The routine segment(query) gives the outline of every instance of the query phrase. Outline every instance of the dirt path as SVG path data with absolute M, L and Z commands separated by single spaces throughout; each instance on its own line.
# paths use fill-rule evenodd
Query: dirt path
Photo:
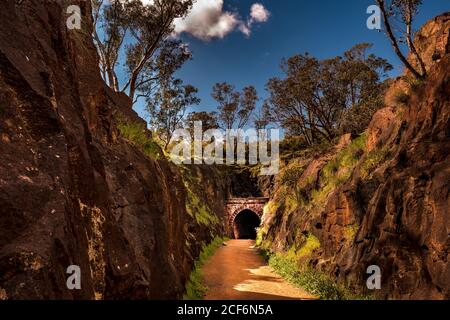
M 204 283 L 208 287 L 208 291 L 205 300 L 308 300 L 314 298 L 302 289 L 295 288 L 273 272 L 272 268 L 267 266 L 264 260 L 258 253 L 254 247 L 254 241 L 246 240 L 231 240 L 226 243 L 226 245 L 218 249 L 214 256 L 207 261 L 203 268 Z

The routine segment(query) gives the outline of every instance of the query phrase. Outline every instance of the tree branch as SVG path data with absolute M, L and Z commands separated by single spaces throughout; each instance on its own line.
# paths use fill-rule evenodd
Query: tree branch
M 397 55 L 407 69 L 418 79 L 422 79 L 423 77 L 410 63 L 400 50 L 397 40 L 393 32 L 390 24 L 388 15 L 386 9 L 384 0 L 376 0 L 377 3 L 382 13 L 384 21 L 384 23 L 388 37 L 390 40 L 394 50 Z

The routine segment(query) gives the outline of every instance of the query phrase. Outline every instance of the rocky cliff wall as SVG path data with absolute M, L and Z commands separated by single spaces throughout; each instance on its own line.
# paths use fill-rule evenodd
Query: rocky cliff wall
M 88 1 L 78 0 L 69 1 L 7 0 L 2 2 L 0 13 L 0 299 L 158 299 L 177 298 L 182 295 L 187 277 L 203 243 L 210 241 L 214 235 L 222 232 L 220 224 L 225 188 L 214 179 L 214 172 L 206 170 L 201 172 L 199 184 L 215 215 L 212 221 L 199 220 L 188 209 L 189 191 L 180 171 L 166 160 L 152 160 L 120 136 L 114 120 L 118 112 L 131 121 L 141 121 L 131 109 L 128 99 L 109 90 L 100 77 L 96 50 L 91 40 L 90 6 Z M 82 30 L 67 30 L 66 25 L 68 4 L 80 5 L 82 13 Z M 66 268 L 71 265 L 79 265 L 82 273 L 82 289 L 70 291 L 66 286 Z
M 398 79 L 392 86 L 387 96 L 400 96 L 404 99 L 389 100 L 387 107 L 377 112 L 365 134 L 349 143 L 342 144 L 319 157 L 295 160 L 286 165 L 277 178 L 271 200 L 265 211 L 264 223 L 260 231 L 260 245 L 273 252 L 285 252 L 295 256 L 299 266 L 312 268 L 326 272 L 348 287 L 360 293 L 373 294 L 380 298 L 409 299 L 450 299 L 450 74 L 450 51 L 441 50 L 440 59 L 426 59 L 430 73 L 426 81 L 409 85 L 407 92 L 403 91 L 408 80 Z M 448 35 L 448 19 L 446 14 L 427 23 L 420 34 L 427 34 L 426 43 L 419 43 L 418 47 L 429 53 L 429 45 L 437 42 L 431 39 Z M 367 268 L 372 265 L 380 266 L 382 273 L 382 289 L 374 292 L 366 288 Z M 441 48 L 449 48 L 447 41 Z

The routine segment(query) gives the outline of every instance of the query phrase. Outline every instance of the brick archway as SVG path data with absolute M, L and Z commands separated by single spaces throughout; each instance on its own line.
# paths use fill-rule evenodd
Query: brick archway
M 254 212 L 259 218 L 261 220 L 263 215 L 264 207 L 269 200 L 268 198 L 232 198 L 227 201 L 227 209 L 226 207 L 228 226 L 228 233 L 233 236 L 233 227 L 236 217 L 241 213 L 248 210 Z

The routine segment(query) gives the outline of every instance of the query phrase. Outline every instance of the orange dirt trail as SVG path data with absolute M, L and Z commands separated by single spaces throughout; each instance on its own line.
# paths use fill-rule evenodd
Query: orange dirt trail
M 204 300 L 308 300 L 315 299 L 304 290 L 292 286 L 275 273 L 265 262 L 254 247 L 255 242 L 250 240 L 231 240 L 218 250 L 206 263 L 203 268 L 203 272 L 204 284 L 209 288 Z

